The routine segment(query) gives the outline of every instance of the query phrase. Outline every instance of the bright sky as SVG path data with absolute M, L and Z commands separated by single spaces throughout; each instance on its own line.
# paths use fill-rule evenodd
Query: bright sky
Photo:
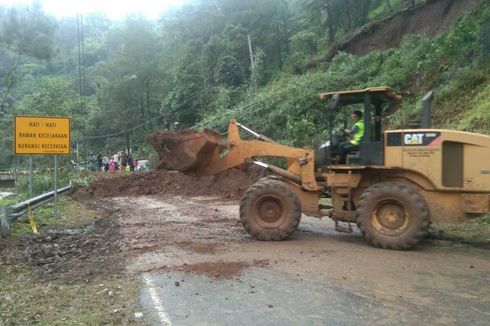
M 44 9 L 44 11 L 57 17 L 73 16 L 79 13 L 104 12 L 109 19 L 120 19 L 131 13 L 139 13 L 144 15 L 150 19 L 155 19 L 159 17 L 159 14 L 169 8 L 183 4 L 184 0 L 40 0 Z M 33 0 L 0 0 L 0 4 L 5 5 L 12 5 L 16 4 L 31 5 Z

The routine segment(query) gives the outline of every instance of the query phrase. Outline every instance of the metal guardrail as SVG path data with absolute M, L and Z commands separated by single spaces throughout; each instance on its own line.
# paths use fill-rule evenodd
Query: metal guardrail
M 20 217 L 27 214 L 29 210 L 33 210 L 42 206 L 46 204 L 55 198 L 55 194 L 57 195 L 65 192 L 71 189 L 72 185 L 70 181 L 70 184 L 64 187 L 59 189 L 55 192 L 54 190 L 29 199 L 15 204 L 2 207 L 0 207 L 0 234 L 3 235 L 7 234 L 10 228 L 11 222 Z

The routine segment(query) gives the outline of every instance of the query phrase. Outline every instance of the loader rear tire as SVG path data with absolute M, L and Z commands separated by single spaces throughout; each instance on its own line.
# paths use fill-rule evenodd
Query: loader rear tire
M 275 179 L 265 178 L 257 182 L 248 189 L 242 198 L 240 204 L 240 218 L 244 227 L 248 233 L 258 240 L 266 241 L 275 240 L 282 240 L 286 239 L 296 230 L 301 218 L 301 204 L 296 194 L 284 182 Z
M 357 210 L 358 213 L 357 224 L 365 238 L 374 246 L 386 249 L 401 250 L 409 249 L 421 240 L 422 240 L 427 231 L 430 221 L 430 215 L 428 207 L 423 197 L 415 187 L 406 184 L 390 182 L 384 182 L 375 185 L 366 190 L 361 196 Z

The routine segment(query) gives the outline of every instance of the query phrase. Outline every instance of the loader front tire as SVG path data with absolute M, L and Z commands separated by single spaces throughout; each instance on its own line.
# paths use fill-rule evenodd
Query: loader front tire
M 240 218 L 243 225 L 247 232 L 255 238 L 263 241 L 278 240 L 282 240 L 286 239 L 296 230 L 301 218 L 301 204 L 296 194 L 291 190 L 287 184 L 279 180 L 266 178 L 258 181 L 248 189 L 242 198 L 240 204 Z
M 357 224 L 365 238 L 374 246 L 386 249 L 401 250 L 405 250 L 410 248 L 420 241 L 426 233 L 430 222 L 430 215 L 428 207 L 422 195 L 418 192 L 416 188 L 410 185 L 392 182 L 384 182 L 375 185 L 366 190 L 361 196 L 357 210 L 358 213 Z

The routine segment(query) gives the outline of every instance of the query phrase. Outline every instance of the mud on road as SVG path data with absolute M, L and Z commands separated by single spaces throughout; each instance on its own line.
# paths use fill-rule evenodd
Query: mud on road
M 383 250 L 370 247 L 359 233 L 341 234 L 333 232 L 333 223 L 303 216 L 299 229 L 289 241 L 275 242 L 262 242 L 252 239 L 243 229 L 238 217 L 237 202 L 223 202 L 219 197 L 209 196 L 185 197 L 165 194 L 165 196 L 119 197 L 101 200 L 100 204 L 120 212 L 119 224 L 121 236 L 126 239 L 127 269 L 132 275 L 143 275 L 144 285 L 140 300 L 151 316 L 150 323 L 158 324 L 167 321 L 177 325 L 212 324 L 222 325 L 255 323 L 277 325 L 318 324 L 341 324 L 352 325 L 366 322 L 383 325 L 398 323 L 414 324 L 427 323 L 439 325 L 487 324 L 490 312 L 490 290 L 488 286 L 490 266 L 490 251 L 483 249 L 446 243 L 441 245 L 428 241 L 411 251 L 402 252 Z M 160 312 L 165 311 L 163 322 Z
M 322 325 L 329 324 L 352 325 L 364 324 L 389 325 L 395 324 L 486 325 L 490 317 L 490 250 L 436 239 L 428 240 L 410 251 L 400 252 L 371 248 L 359 233 L 347 234 L 336 233 L 332 222 L 328 219 L 320 220 L 303 216 L 299 229 L 289 241 L 263 242 L 254 240 L 244 231 L 238 216 L 238 199 L 248 185 L 260 177 L 260 173 L 233 170 L 228 175 L 199 179 L 163 172 L 138 175 L 103 175 L 89 187 L 77 191 L 73 197 L 100 213 L 97 220 L 83 228 L 51 230 L 38 237 L 21 238 L 2 243 L 2 264 L 19 262 L 38 267 L 41 283 L 59 279 L 66 283 L 84 281 L 88 284 L 99 277 L 111 275 L 139 280 L 141 289 L 137 299 L 141 306 L 133 309 L 144 311 L 143 319 L 125 318 L 126 323 L 157 325 L 195 325 L 199 324 L 230 325 L 264 324 L 269 325 Z

